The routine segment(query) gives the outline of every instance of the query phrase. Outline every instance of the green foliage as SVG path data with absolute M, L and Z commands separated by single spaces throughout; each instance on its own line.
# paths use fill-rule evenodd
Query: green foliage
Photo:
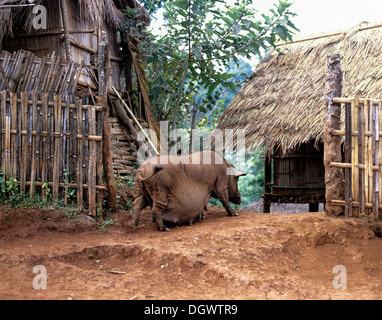
M 134 199 L 135 190 L 135 186 L 134 179 L 135 178 L 134 174 L 131 174 L 126 177 L 118 177 L 116 180 L 117 187 L 118 191 L 117 196 L 117 206 L 123 210 L 128 211 L 132 214 L 132 203 Z
M 158 10 L 159 9 L 163 7 L 166 1 L 167 0 L 143 0 L 145 1 L 141 1 L 141 2 L 143 6 L 147 11 L 150 16 L 153 16 Z
M 260 157 L 264 155 L 263 151 L 260 153 L 247 154 L 246 159 L 246 163 L 244 171 L 247 175 L 239 178 L 238 186 L 242 199 L 242 206 L 252 203 L 259 199 L 262 195 L 264 190 L 264 160 Z
M 139 23 L 139 12 L 132 8 L 129 13 L 130 20 L 125 27 L 128 33 L 141 40 L 138 48 L 146 58 L 145 72 L 149 83 L 150 101 L 155 115 L 158 121 L 167 120 L 172 122 L 170 130 L 181 127 L 190 129 L 193 105 L 198 107 L 196 126 L 212 129 L 216 126 L 222 113 L 240 88 L 252 72 L 251 66 L 245 64 L 243 58 L 251 59 L 255 57 L 261 58 L 272 48 L 277 50 L 276 43 L 280 41 L 291 41 L 293 33 L 298 30 L 291 20 L 296 15 L 291 10 L 291 3 L 287 0 L 278 0 L 267 13 L 260 15 L 253 7 L 254 0 L 237 0 L 232 6 L 228 6 L 224 0 L 183 0 L 167 1 L 146 0 L 142 2 L 152 16 L 163 5 L 164 19 L 164 35 L 153 35 Z M 264 172 L 263 163 L 257 154 L 247 160 L 246 177 L 238 179 L 244 205 L 250 203 L 258 199 L 263 192 L 263 180 Z
M 185 125 L 184 119 L 190 114 L 190 108 L 200 97 L 201 91 L 206 92 L 205 98 L 208 102 L 198 106 L 201 114 L 209 113 L 221 98 L 222 93 L 229 91 L 236 92 L 237 88 L 241 86 L 243 81 L 234 80 L 235 74 L 227 72 L 230 62 L 238 62 L 241 55 L 250 58 L 257 56 L 262 56 L 264 52 L 275 45 L 278 40 L 286 41 L 292 39 L 293 30 L 298 30 L 290 20 L 295 14 L 290 11 L 291 2 L 281 0 L 270 10 L 268 15 L 264 14 L 259 18 L 252 6 L 252 0 L 237 0 L 233 6 L 226 6 L 225 1 L 217 0 L 212 1 L 198 0 L 179 0 L 164 2 L 165 33 L 163 36 L 141 35 L 140 39 L 151 39 L 150 43 L 142 44 L 143 52 L 147 53 L 147 66 L 146 70 L 150 86 L 150 99 L 158 120 L 172 120 L 173 128 Z
M 7 175 L 3 174 L 1 175 L 0 176 L 0 203 L 13 203 L 13 202 L 17 203 L 20 199 L 20 193 L 19 186 L 16 179 L 12 177 L 7 177 Z
M 33 197 L 30 197 L 30 192 L 24 193 L 20 191 L 19 184 L 15 178 L 6 176 L 5 174 L 0 174 L 0 204 L 6 205 L 15 208 L 37 208 L 44 209 L 48 206 L 52 205 L 52 198 L 51 189 L 46 182 L 42 187 L 47 197 L 47 200 L 43 200 L 41 195 L 36 192 L 34 193 Z M 71 219 L 74 215 L 78 213 L 78 207 L 74 204 L 65 205 L 64 201 L 61 197 L 54 205 L 55 208 L 61 211 L 66 215 L 68 219 Z M 69 188 L 68 193 L 68 199 L 75 198 L 75 189 Z
M 114 224 L 116 220 L 115 218 L 114 220 L 109 217 L 108 218 L 101 222 L 97 223 L 97 228 L 104 233 L 107 232 L 108 228 Z

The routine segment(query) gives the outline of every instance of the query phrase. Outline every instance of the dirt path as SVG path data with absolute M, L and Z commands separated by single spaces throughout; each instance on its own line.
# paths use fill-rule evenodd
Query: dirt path
M 191 226 L 172 228 L 170 232 L 157 232 L 155 225 L 151 223 L 147 211 L 141 228 L 133 233 L 129 225 L 130 217 L 122 210 L 112 218 L 119 220 L 103 234 L 86 217 L 78 218 L 83 222 L 71 222 L 63 215 L 54 211 L 24 210 L 7 211 L 0 208 L 0 299 L 323 299 L 382 299 L 382 242 L 380 224 L 366 219 L 351 220 L 328 218 L 324 213 L 268 214 L 244 212 L 238 217 L 228 217 L 221 209 L 211 208 L 204 220 Z M 47 290 L 33 290 L 33 267 L 42 264 L 47 271 Z M 333 268 L 339 265 L 346 267 L 347 289 L 333 289 L 333 280 L 338 274 L 333 272 Z

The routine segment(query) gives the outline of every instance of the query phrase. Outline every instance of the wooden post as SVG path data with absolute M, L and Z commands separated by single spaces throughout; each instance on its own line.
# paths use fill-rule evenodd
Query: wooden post
M 270 204 L 268 201 L 268 194 L 270 193 L 271 189 L 269 185 L 270 182 L 271 184 L 271 153 L 269 156 L 265 155 L 264 166 L 264 189 L 263 208 L 263 212 L 266 213 L 270 213 Z
M 344 196 L 344 188 L 343 184 L 344 178 L 343 172 L 341 168 L 333 167 L 330 166 L 331 162 L 341 162 L 341 137 L 333 134 L 335 130 L 341 130 L 341 122 L 340 118 L 341 114 L 341 105 L 333 102 L 333 97 L 341 97 L 342 89 L 342 73 L 339 54 L 335 54 L 327 57 L 326 86 L 326 95 L 327 105 L 324 120 L 324 128 L 323 132 L 324 144 L 324 161 L 325 173 L 326 195 L 326 213 L 330 216 L 336 216 L 343 215 L 345 209 L 341 206 L 337 206 L 332 203 L 332 200 L 343 200 Z
M 70 39 L 69 26 L 68 13 L 66 5 L 66 0 L 60 0 L 61 10 L 63 23 L 64 35 L 64 40 L 65 45 L 66 57 L 67 62 L 71 62 L 72 60 L 71 47 Z
M 116 211 L 117 193 L 117 188 L 113 168 L 111 146 L 111 134 L 109 114 L 109 108 L 107 102 L 107 70 L 108 60 L 110 56 L 108 53 L 106 42 L 106 35 L 101 38 L 98 54 L 98 61 L 99 93 L 98 91 L 100 105 L 103 106 L 105 111 L 103 119 L 103 134 L 102 155 L 102 159 L 104 171 L 105 178 L 108 190 L 108 195 L 107 200 L 109 207 L 112 211 Z

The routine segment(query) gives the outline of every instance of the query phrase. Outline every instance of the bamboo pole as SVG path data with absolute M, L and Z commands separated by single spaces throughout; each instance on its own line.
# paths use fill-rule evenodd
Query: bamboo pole
M 345 169 L 345 214 L 346 217 L 352 216 L 352 184 L 351 157 L 352 151 L 351 147 L 352 143 L 352 128 L 351 109 L 352 105 L 348 103 L 345 106 L 345 129 L 346 133 L 345 144 L 345 160 L 346 164 L 350 165 L 350 169 L 349 167 Z
M 370 161 L 372 161 L 372 154 L 371 137 L 367 136 L 365 136 L 365 151 L 364 149 L 365 157 L 365 163 L 366 167 L 365 172 L 365 202 L 371 203 L 372 201 L 371 193 L 372 185 L 372 177 L 373 175 L 370 169 Z M 371 118 L 370 105 L 369 101 L 365 101 L 364 107 L 365 111 L 365 130 L 370 131 L 371 127 Z M 371 211 L 369 210 L 368 210 L 364 213 L 368 213 Z
M 1 103 L 0 107 L 1 121 L 0 126 L 5 129 L 6 123 L 5 117 L 6 109 L 6 101 L 7 91 L 2 91 L 1 94 Z M 0 158 L 1 164 L 0 168 L 2 172 L 5 172 L 5 130 L 3 134 L 3 132 L 1 132 L 0 137 L 1 137 L 0 142 Z
M 378 164 L 379 162 L 378 169 L 378 177 L 379 185 L 381 188 L 382 184 L 382 143 L 379 143 L 378 150 Z M 378 102 L 378 115 L 379 113 L 378 120 L 379 125 L 378 123 L 379 128 L 382 128 L 382 103 L 380 102 Z M 379 205 L 382 204 L 382 192 L 379 192 Z M 381 212 L 379 209 L 379 214 L 377 215 L 381 216 Z
M 47 191 L 45 187 L 47 182 L 48 159 L 48 155 L 49 149 L 47 144 L 48 138 L 49 140 L 48 135 L 42 135 L 42 146 L 41 150 L 42 158 L 41 179 L 42 183 L 42 197 L 44 201 L 46 201 L 48 196 Z M 46 93 L 42 93 L 42 104 L 43 102 L 42 111 L 42 131 L 46 131 L 47 133 L 48 127 L 48 97 Z
M 22 159 L 20 165 L 20 191 L 24 193 L 26 192 L 26 179 L 27 163 L 28 159 L 27 144 L 27 136 L 23 135 L 21 139 L 21 155 Z M 27 114 L 28 110 L 27 99 L 26 93 L 21 93 L 21 102 L 22 100 L 21 107 L 21 130 L 27 130 L 27 122 L 28 118 Z M 17 108 L 17 105 L 12 106 L 16 108 Z M 17 93 L 15 93 L 14 96 L 15 97 Z
M 373 166 L 379 166 L 379 120 L 378 105 L 372 102 L 372 113 L 373 135 Z M 373 191 L 372 195 L 373 199 L 372 198 L 373 206 L 373 216 L 378 217 L 379 194 L 379 172 L 372 171 L 373 179 Z
M 11 115 L 9 110 L 10 109 L 5 107 L 3 115 L 4 119 L 5 134 L 4 139 L 5 137 L 4 148 L 4 164 L 5 164 L 4 168 L 4 172 L 7 176 L 11 174 L 11 152 L 10 148 L 11 142 Z M 12 105 L 9 107 L 12 108 Z M 16 93 L 13 94 L 16 95 Z
M 359 133 L 358 142 L 358 161 L 359 165 L 365 165 L 365 155 L 364 151 L 365 147 L 365 117 L 364 104 L 358 104 L 358 129 Z M 365 214 L 365 201 L 366 203 L 365 194 L 365 172 L 366 167 L 359 167 L 358 173 L 359 171 L 358 177 L 355 178 L 358 180 L 358 190 L 359 214 Z
M 336 205 L 345 207 L 345 201 L 343 200 L 332 200 L 331 202 Z M 365 207 L 369 209 L 372 209 L 373 205 L 372 203 L 365 203 Z M 358 208 L 360 206 L 359 202 L 357 202 L 353 201 L 352 205 L 354 206 L 352 207 Z M 382 205 L 381 204 L 378 207 L 380 211 L 382 209 Z
M 83 167 L 82 163 L 83 159 L 83 147 L 84 139 L 81 139 L 84 134 L 82 127 L 82 102 L 80 99 L 76 99 L 77 111 L 76 109 L 77 114 L 76 116 L 77 120 L 77 153 L 76 157 L 77 163 L 76 173 L 77 193 L 77 206 L 79 210 L 83 210 Z M 78 135 L 82 135 L 80 140 L 78 137 Z
M 53 189 L 52 194 L 53 198 L 52 199 L 53 203 L 56 203 L 58 199 L 59 189 L 60 157 L 60 153 L 62 153 L 62 149 L 60 147 L 60 141 L 61 109 L 61 95 L 54 96 L 54 124 L 51 129 L 54 131 L 54 138 L 52 142 L 54 145 L 53 171 Z
M 37 152 L 36 143 L 36 136 L 32 136 L 32 151 L 31 149 L 32 155 L 31 171 L 31 175 L 30 182 L 31 182 L 30 189 L 30 199 L 32 200 L 34 195 L 35 183 L 36 171 L 37 161 L 37 157 L 36 150 Z M 33 92 L 32 116 L 32 126 L 31 131 L 36 130 L 37 122 L 37 92 Z
M 89 214 L 95 217 L 97 213 L 96 208 L 96 163 L 96 141 L 89 141 L 89 156 L 88 179 L 88 183 L 89 187 L 88 194 L 89 210 Z M 94 135 L 95 133 L 95 128 L 96 124 L 95 122 L 96 112 L 94 108 L 90 108 L 88 112 L 89 122 L 89 134 Z
M 122 98 L 114 86 L 112 88 L 116 94 L 118 98 L 119 98 L 126 109 L 128 113 L 134 122 L 138 127 L 141 131 L 156 154 L 157 155 L 159 156 L 159 153 L 157 149 L 142 127 L 139 122 L 136 118 L 133 113 Z
M 11 127 L 12 131 L 11 132 L 12 135 L 11 140 L 11 162 L 12 169 L 11 173 L 12 177 L 16 178 L 17 176 L 17 161 L 19 150 L 18 151 L 17 138 L 17 116 L 18 112 L 17 107 L 17 103 L 13 102 L 14 103 L 10 105 L 14 106 L 11 110 L 11 118 L 12 116 Z M 16 134 L 13 134 L 12 130 L 16 131 Z

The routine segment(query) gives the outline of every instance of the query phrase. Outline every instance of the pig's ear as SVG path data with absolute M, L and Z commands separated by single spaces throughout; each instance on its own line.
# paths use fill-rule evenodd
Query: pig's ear
M 246 176 L 246 173 L 241 172 L 237 170 L 236 171 L 235 177 Z
M 228 169 L 227 167 L 227 175 L 231 175 L 235 177 L 245 176 L 247 174 L 242 172 L 241 172 L 237 170 L 233 167 L 229 167 Z

